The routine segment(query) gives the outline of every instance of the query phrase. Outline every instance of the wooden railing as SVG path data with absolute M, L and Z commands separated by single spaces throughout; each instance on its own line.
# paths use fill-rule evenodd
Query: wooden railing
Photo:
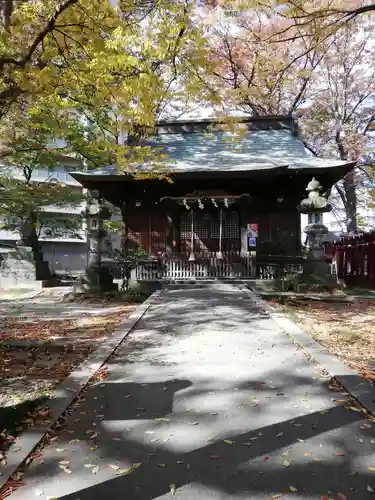
M 338 279 L 344 282 L 346 285 L 354 287 L 375 288 L 375 232 L 350 237 L 344 237 L 331 245 L 326 245 L 326 253 L 332 256 Z
M 239 252 L 224 252 L 221 260 L 216 253 L 212 253 L 203 255 L 196 255 L 196 261 L 189 261 L 189 255 L 181 255 L 169 257 L 150 258 L 141 262 L 133 272 L 133 276 L 136 280 L 143 281 L 172 280 L 183 281 L 181 280 L 228 279 L 234 278 L 251 279 L 283 279 L 285 275 L 291 273 L 302 272 L 304 259 L 296 257 L 274 256 L 261 256 L 257 259 L 254 252 L 244 255 Z

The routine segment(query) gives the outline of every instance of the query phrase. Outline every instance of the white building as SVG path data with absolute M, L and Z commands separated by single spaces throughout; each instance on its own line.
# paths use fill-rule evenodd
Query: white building
M 86 267 L 87 245 L 87 238 L 85 229 L 82 223 L 81 229 L 73 231 L 67 228 L 68 224 L 69 218 L 81 218 L 81 213 L 85 208 L 85 204 L 82 200 L 82 204 L 75 206 L 69 206 L 61 207 L 51 206 L 43 208 L 46 216 L 42 218 L 39 237 L 44 254 L 44 258 L 48 261 L 52 272 L 58 271 L 63 272 L 67 271 L 77 273 L 82 271 Z M 68 172 L 74 170 L 76 161 L 70 158 L 66 158 L 66 165 L 51 169 L 44 169 L 42 168 L 33 170 L 32 180 L 40 183 L 43 182 L 60 181 L 69 186 L 78 193 L 83 193 L 83 189 L 81 185 L 70 176 Z M 0 229 L 0 243 L 12 244 L 13 245 L 19 240 L 20 236 L 18 231 L 13 231 Z M 15 168 L 11 173 L 16 177 L 20 176 Z M 3 218 L 3 223 L 9 222 Z

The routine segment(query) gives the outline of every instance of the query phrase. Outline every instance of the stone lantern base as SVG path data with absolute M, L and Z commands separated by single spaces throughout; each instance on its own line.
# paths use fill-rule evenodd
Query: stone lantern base
M 114 292 L 118 292 L 118 285 L 115 283 L 113 283 L 113 278 L 108 269 L 103 267 L 96 269 L 92 267 L 86 270 L 85 274 L 80 276 L 77 280 L 73 287 L 73 293 L 100 294 Z

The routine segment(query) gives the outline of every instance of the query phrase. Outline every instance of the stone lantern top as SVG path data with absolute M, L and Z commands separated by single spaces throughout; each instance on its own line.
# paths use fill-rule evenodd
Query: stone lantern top
M 321 213 L 328 212 L 332 210 L 332 206 L 328 202 L 326 197 L 320 194 L 322 187 L 319 181 L 314 178 L 308 183 L 306 190 L 308 193 L 308 197 L 302 200 L 297 209 L 302 213 L 308 214 L 311 213 Z

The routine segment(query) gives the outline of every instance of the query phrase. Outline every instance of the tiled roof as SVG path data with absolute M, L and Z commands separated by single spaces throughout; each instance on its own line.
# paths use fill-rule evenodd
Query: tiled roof
M 166 170 L 173 173 L 186 172 L 244 171 L 270 169 L 281 167 L 286 167 L 292 169 L 336 167 L 348 163 L 338 160 L 329 160 L 316 157 L 311 151 L 306 148 L 295 132 L 295 122 L 290 119 L 281 118 L 270 121 L 257 121 L 247 120 L 244 124 L 245 130 L 237 134 L 220 130 L 207 129 L 207 123 L 197 122 L 187 122 L 183 125 L 177 123 L 159 126 L 159 134 L 148 140 L 146 144 L 155 147 L 160 152 L 165 154 L 169 157 L 163 162 Z M 116 169 L 111 166 L 89 172 L 88 175 L 116 175 Z M 148 171 L 149 165 L 137 166 L 137 170 Z

